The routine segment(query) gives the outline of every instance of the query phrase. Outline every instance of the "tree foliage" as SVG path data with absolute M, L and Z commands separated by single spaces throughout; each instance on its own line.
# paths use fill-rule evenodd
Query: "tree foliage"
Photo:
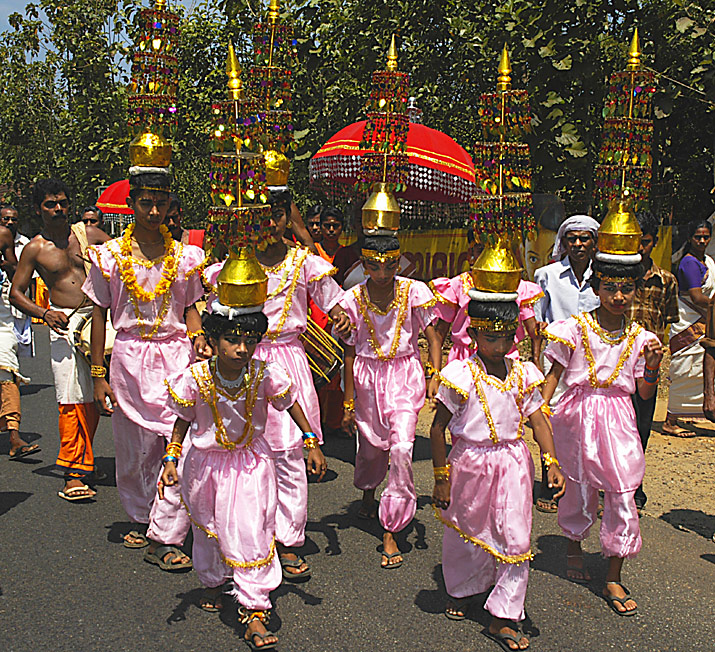
M 671 196 L 676 221 L 706 215 L 712 208 L 715 87 L 713 56 L 715 9 L 709 0 L 522 0 L 458 2 L 454 0 L 302 0 L 287 4 L 286 15 L 295 25 L 300 57 L 294 77 L 294 121 L 300 140 L 290 181 L 302 201 L 312 196 L 306 180 L 309 158 L 335 131 L 362 117 L 372 71 L 384 66 L 390 35 L 398 34 L 399 68 L 410 73 L 412 93 L 424 111 L 424 123 L 449 134 L 468 149 L 481 138 L 477 113 L 480 94 L 495 88 L 498 54 L 505 43 L 511 52 L 514 86 L 529 90 L 535 129 L 530 139 L 536 191 L 561 193 L 570 210 L 586 210 L 590 201 L 593 169 L 600 144 L 603 101 L 610 72 L 624 68 L 632 28 L 639 26 L 646 65 L 690 88 L 661 77 L 656 103 L 654 184 L 659 200 L 667 209 Z M 137 0 L 41 0 L 9 18 L 11 29 L 4 33 L 0 46 L 0 78 L 6 99 L 0 107 L 0 182 L 25 195 L 35 178 L 54 173 L 70 181 L 80 202 L 96 199 L 96 187 L 124 178 L 128 164 L 126 108 L 131 21 L 140 4 Z M 183 17 L 180 50 L 179 126 L 173 163 L 178 189 L 194 222 L 201 222 L 208 206 L 208 125 L 211 100 L 224 96 L 226 43 L 233 39 L 245 69 L 250 68 L 250 28 L 259 11 L 259 0 L 223 0 L 217 4 L 204 1 Z

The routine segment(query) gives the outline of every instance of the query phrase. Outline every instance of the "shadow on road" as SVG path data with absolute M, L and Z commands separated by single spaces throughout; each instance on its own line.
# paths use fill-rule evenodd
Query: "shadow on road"
M 20 389 L 20 395 L 23 396 L 32 395 L 37 393 L 44 389 L 48 388 L 53 387 L 53 385 L 47 384 L 36 384 L 32 383 L 27 385 L 21 385 L 19 389 Z
M 708 561 L 715 564 L 715 554 L 711 554 L 708 553 L 701 555 L 701 558 L 706 561 Z
M 0 492 L 0 516 L 8 512 L 15 507 L 26 500 L 34 494 L 25 492 Z
M 39 442 L 42 438 L 40 434 L 32 432 L 25 432 L 21 431 L 19 434 L 24 441 L 30 444 Z M 9 455 L 10 447 L 9 438 L 3 437 L 0 446 L 0 454 Z M 20 458 L 24 461 L 30 461 L 37 463 L 41 461 L 35 457 L 30 456 L 26 458 Z
M 661 515 L 659 518 L 670 524 L 679 530 L 693 532 L 708 539 L 710 539 L 715 531 L 715 516 L 707 514 L 700 510 L 684 509 L 675 509 Z

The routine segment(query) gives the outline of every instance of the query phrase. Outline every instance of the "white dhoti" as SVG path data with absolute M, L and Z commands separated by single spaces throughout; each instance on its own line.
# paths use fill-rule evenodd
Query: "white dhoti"
M 90 367 L 86 360 L 73 343 L 73 335 L 81 320 L 92 312 L 92 305 L 75 310 L 51 305 L 51 310 L 60 311 L 69 316 L 69 322 L 67 330 L 59 334 L 50 328 L 51 362 L 55 385 L 57 402 L 61 404 L 79 404 L 92 403 L 94 399 L 94 387 L 90 372 Z

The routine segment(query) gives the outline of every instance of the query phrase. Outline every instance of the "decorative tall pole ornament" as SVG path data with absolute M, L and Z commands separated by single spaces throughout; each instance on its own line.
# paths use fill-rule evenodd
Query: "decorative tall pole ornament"
M 595 171 L 594 188 L 594 201 L 598 215 L 604 215 L 613 199 L 619 199 L 624 192 L 631 196 L 636 210 L 647 207 L 651 188 L 653 123 L 652 116 L 652 101 L 656 90 L 654 74 L 642 69 L 642 55 L 638 33 L 636 28 L 629 48 L 626 69 L 611 76 L 603 113 L 604 121 L 603 138 Z
M 481 94 L 479 112 L 484 140 L 475 144 L 474 153 L 476 184 L 481 193 L 474 195 L 470 201 L 475 236 L 484 243 L 494 244 L 501 239 L 522 239 L 535 231 L 531 192 L 532 179 L 528 144 L 522 141 L 525 135 L 531 132 L 531 111 L 526 90 L 513 90 L 511 77 L 512 67 L 507 49 L 505 45 L 499 60 L 496 93 Z

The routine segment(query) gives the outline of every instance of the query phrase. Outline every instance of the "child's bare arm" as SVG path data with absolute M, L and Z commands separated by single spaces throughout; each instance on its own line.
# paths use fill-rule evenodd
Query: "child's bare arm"
M 436 413 L 430 431 L 431 446 L 433 465 L 434 469 L 444 468 L 447 464 L 447 460 L 445 436 L 445 430 L 452 416 L 451 412 L 447 408 L 444 404 L 438 401 L 436 405 Z M 435 506 L 439 508 L 444 509 L 449 506 L 450 500 L 451 485 L 448 477 L 443 477 L 440 479 L 435 478 L 435 483 L 433 493 L 433 501 Z
M 557 362 L 554 362 L 551 368 L 546 376 L 546 380 L 542 394 L 544 400 L 547 405 L 549 404 L 564 370 L 564 366 Z
M 158 494 L 161 500 L 164 496 L 164 486 L 172 486 L 178 482 L 178 474 L 175 463 L 169 459 L 165 465 L 160 479 L 158 485 Z M 177 417 L 172 432 L 171 443 L 183 444 L 190 422 Z
M 646 343 L 644 347 L 643 352 L 646 364 L 645 376 L 637 379 L 637 386 L 638 392 L 643 400 L 647 400 L 653 397 L 657 389 L 658 381 L 658 372 L 663 355 L 662 344 L 657 340 L 653 340 Z
M 310 437 L 313 446 L 309 447 L 307 463 L 309 474 L 317 476 L 317 481 L 322 480 L 327 470 L 327 463 L 320 447 L 317 445 L 318 441 L 317 437 Z M 300 404 L 296 401 L 287 411 L 293 420 L 303 433 L 307 433 L 312 432 L 311 427 Z
M 529 421 L 532 428 L 535 441 L 537 442 L 544 460 L 547 464 L 550 460 L 556 460 L 555 449 L 550 425 L 545 416 L 541 410 L 538 410 L 529 417 Z M 565 492 L 565 482 L 563 476 L 557 463 L 548 464 L 548 480 L 549 488 L 557 488 L 559 491 L 554 495 L 554 499 L 560 497 Z
M 345 432 L 355 435 L 356 431 L 354 403 L 354 377 L 353 370 L 355 355 L 355 347 L 352 345 L 344 345 L 344 382 L 345 386 L 344 397 L 344 404 L 353 405 L 352 409 L 345 408 L 342 423 L 342 427 Z
M 430 324 L 425 328 L 424 332 L 428 342 L 428 351 L 430 364 L 435 371 L 432 376 L 429 384 L 427 398 L 431 401 L 436 394 L 439 387 L 439 379 L 437 373 L 441 368 L 442 348 L 442 340 L 436 328 Z

